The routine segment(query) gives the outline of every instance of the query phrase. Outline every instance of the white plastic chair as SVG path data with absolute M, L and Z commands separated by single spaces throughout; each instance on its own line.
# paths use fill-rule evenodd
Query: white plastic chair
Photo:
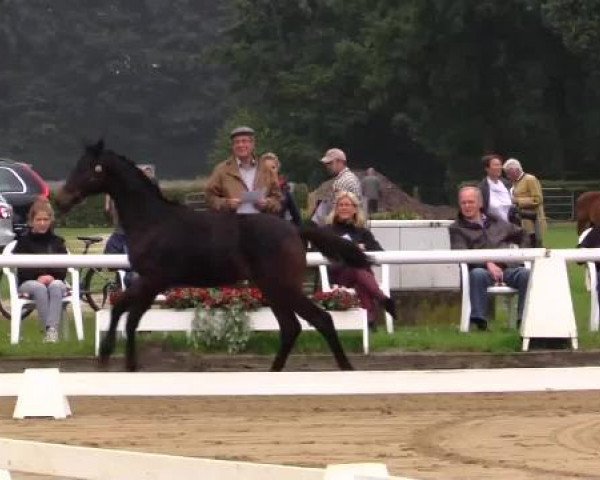
M 586 288 L 590 293 L 590 310 L 589 325 L 590 331 L 598 331 L 600 326 L 600 310 L 597 287 L 598 285 L 598 277 L 595 262 L 590 261 L 586 263 L 586 275 L 585 282 Z M 578 246 L 582 243 L 585 237 L 593 230 L 589 228 L 582 232 L 578 239 Z
M 11 326 L 10 339 L 12 344 L 18 344 L 20 339 L 20 331 L 23 307 L 27 305 L 35 306 L 35 302 L 29 298 L 25 298 L 19 294 L 18 290 L 16 274 L 14 270 L 9 267 L 3 267 L 3 272 L 8 281 L 10 296 Z M 63 299 L 63 305 L 70 304 L 72 308 L 77 337 L 80 341 L 84 339 L 83 322 L 82 312 L 80 298 L 80 291 L 79 270 L 72 268 L 67 268 L 70 275 L 70 288 L 67 295 Z M 13 241 L 6 245 L 2 253 L 4 255 L 11 255 L 17 242 Z
M 469 332 L 471 310 L 470 295 L 469 269 L 467 263 L 460 263 L 462 298 L 461 307 L 460 332 Z M 499 286 L 494 285 L 487 288 L 487 294 L 497 296 L 508 296 L 509 325 L 512 329 L 516 327 L 517 319 L 517 310 L 516 306 L 518 299 L 518 290 L 514 288 L 505 285 Z M 525 268 L 530 269 L 532 264 L 525 261 Z
M 381 278 L 378 282 L 380 288 L 384 294 L 389 297 L 390 295 L 390 264 L 381 264 Z M 319 270 L 322 289 L 323 291 L 328 292 L 332 290 L 328 275 L 327 266 L 325 265 L 320 265 Z M 386 328 L 388 333 L 394 333 L 393 317 L 387 312 L 385 313 L 386 323 Z M 352 291 L 352 289 L 347 289 Z
M 598 277 L 595 262 L 589 261 L 591 262 L 586 262 L 587 272 L 587 279 L 586 286 L 589 285 L 588 289 L 590 292 L 590 312 L 589 325 L 590 331 L 599 331 L 600 321 L 600 310 L 597 287 L 598 283 Z

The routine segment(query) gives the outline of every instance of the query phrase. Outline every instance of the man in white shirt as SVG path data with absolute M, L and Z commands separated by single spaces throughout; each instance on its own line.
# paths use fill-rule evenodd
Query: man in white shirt
M 501 157 L 496 154 L 491 154 L 483 157 L 482 162 L 487 176 L 480 182 L 479 187 L 483 200 L 483 213 L 490 215 L 510 223 L 520 224 L 510 191 L 511 187 L 510 183 L 506 179 L 502 177 L 503 166 Z

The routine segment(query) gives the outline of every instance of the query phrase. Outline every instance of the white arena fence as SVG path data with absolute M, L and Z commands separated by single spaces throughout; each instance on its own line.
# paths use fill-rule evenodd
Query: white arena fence
M 555 249 L 535 248 L 531 249 L 462 250 L 406 251 L 392 251 L 368 252 L 369 257 L 377 264 L 425 264 L 448 263 L 481 263 L 486 261 L 511 262 L 534 261 L 539 258 L 550 257 L 560 258 L 569 262 L 600 261 L 600 248 L 588 249 Z M 0 267 L 30 267 L 34 266 L 63 268 L 70 267 L 80 268 L 85 267 L 112 268 L 131 268 L 126 255 L 82 254 L 52 254 L 48 255 L 30 254 L 13 254 L 5 256 L 0 256 Z M 306 254 L 308 266 L 316 266 L 330 263 L 320 253 L 310 252 Z
M 35 372 L 1 375 L 0 396 L 18 396 L 17 407 L 31 409 L 22 416 L 60 416 L 36 411 L 52 403 L 71 414 L 66 397 L 78 394 L 95 395 L 100 385 L 103 395 L 125 394 L 152 395 L 147 385 L 160 386 L 160 395 L 200 395 L 199 386 L 216 385 L 228 386 L 221 394 L 231 395 L 250 394 L 320 394 L 333 394 L 331 387 L 345 394 L 365 394 L 386 392 L 385 385 L 405 386 L 403 393 L 456 391 L 456 385 L 479 385 L 478 391 L 497 391 L 502 385 L 502 391 L 530 391 L 600 389 L 600 368 L 577 369 L 525 369 L 490 372 L 485 371 L 457 372 L 374 372 L 264 373 L 265 379 L 257 382 L 252 373 L 241 374 L 255 387 L 252 393 L 235 390 L 248 382 L 227 378 L 215 383 L 215 374 L 101 374 L 56 374 L 39 373 L 49 381 L 41 382 Z M 374 475 L 368 470 L 351 472 L 344 468 L 311 469 L 286 466 L 244 463 L 67 446 L 5 439 L 0 439 L 0 476 L 8 470 L 89 479 L 140 479 L 185 478 L 253 480 L 258 479 L 308 480 L 377 479 L 394 478 L 387 475 Z M 600 249 L 504 249 L 498 250 L 392 251 L 369 253 L 375 263 L 386 264 L 480 263 L 485 261 L 510 262 L 533 261 L 532 281 L 549 282 L 538 292 L 528 293 L 529 300 L 538 305 L 528 321 L 527 305 L 521 333 L 525 336 L 537 336 L 527 332 L 527 324 L 533 329 L 547 320 L 548 309 L 554 309 L 561 295 L 570 301 L 568 285 L 549 274 L 555 267 L 562 278 L 566 277 L 565 262 L 600 261 Z M 0 256 L 0 266 L 17 267 L 45 266 L 50 267 L 71 267 L 130 268 L 126 255 L 16 255 Z M 307 253 L 308 264 L 314 266 L 329 263 L 320 253 Z M 484 388 L 482 380 L 463 381 L 456 378 L 457 374 L 493 379 L 492 383 Z M 169 375 L 169 381 L 156 382 L 155 375 Z M 368 389 L 358 392 L 355 385 L 370 385 Z M 299 377 L 304 378 L 303 389 L 298 389 Z M 211 378 L 190 379 L 194 376 L 206 375 Z M 536 279 L 536 264 L 540 264 L 539 275 Z M 41 386 L 45 388 L 44 394 L 35 390 Z M 390 375 L 403 376 L 390 381 Z M 203 394 L 219 395 L 215 390 Z M 573 336 L 559 331 L 558 336 Z M 264 386 L 257 392 L 256 385 Z M 53 396 L 55 402 L 47 402 Z
M 168 480 L 176 479 L 199 480 L 411 480 L 404 477 L 395 477 L 389 476 L 385 465 L 376 463 L 331 465 L 326 468 L 313 468 L 187 457 L 109 449 L 82 447 L 22 440 L 0 438 L 0 479 L 11 479 L 8 470 L 40 475 L 50 475 L 61 479 L 65 477 L 87 480 Z

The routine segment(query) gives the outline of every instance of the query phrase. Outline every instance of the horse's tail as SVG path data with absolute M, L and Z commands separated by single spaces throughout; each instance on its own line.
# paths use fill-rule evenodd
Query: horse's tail
M 329 260 L 335 262 L 340 262 L 348 266 L 358 268 L 368 268 L 372 263 L 364 252 L 357 246 L 351 242 L 340 237 L 322 228 L 305 226 L 300 228 L 300 235 L 304 241 L 308 241 Z

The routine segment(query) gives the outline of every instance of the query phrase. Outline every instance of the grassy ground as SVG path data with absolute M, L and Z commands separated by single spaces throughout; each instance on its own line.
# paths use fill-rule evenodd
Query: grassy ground
M 506 315 L 500 302 L 495 320 L 491 325 L 489 332 L 458 333 L 458 320 L 455 309 L 448 313 L 444 321 L 434 325 L 407 327 L 399 326 L 392 336 L 381 330 L 375 333 L 371 341 L 372 351 L 417 351 L 506 352 L 519 351 L 521 342 L 517 331 L 506 326 Z M 52 345 L 42 344 L 42 335 L 35 313 L 23 322 L 22 341 L 16 347 L 9 344 L 9 322 L 0 320 L 0 355 L 39 356 L 72 356 L 91 355 L 93 351 L 93 314 L 88 310 L 85 314 L 85 342 L 77 342 L 70 316 L 66 322 L 69 338 Z M 589 293 L 585 290 L 583 266 L 569 265 L 569 273 L 575 312 L 579 329 L 580 349 L 600 348 L 600 335 L 588 332 Z M 570 224 L 555 224 L 550 228 L 544 243 L 551 248 L 569 248 L 575 246 L 577 239 L 574 226 Z M 278 343 L 277 333 L 255 333 L 251 338 L 248 348 L 249 353 L 272 354 Z M 110 229 L 63 229 L 57 233 L 65 237 L 71 253 L 80 253 L 83 245 L 75 238 L 79 235 L 110 234 Z M 325 352 L 327 348 L 319 335 L 311 332 L 306 332 L 301 335 L 294 351 L 299 353 Z M 349 352 L 362 352 L 362 338 L 359 332 L 341 332 L 342 341 Z M 159 339 L 167 343 L 176 350 L 188 348 L 184 335 L 171 335 L 166 337 L 155 335 L 144 335 L 142 340 Z M 94 251 L 101 252 L 101 247 L 97 246 Z

